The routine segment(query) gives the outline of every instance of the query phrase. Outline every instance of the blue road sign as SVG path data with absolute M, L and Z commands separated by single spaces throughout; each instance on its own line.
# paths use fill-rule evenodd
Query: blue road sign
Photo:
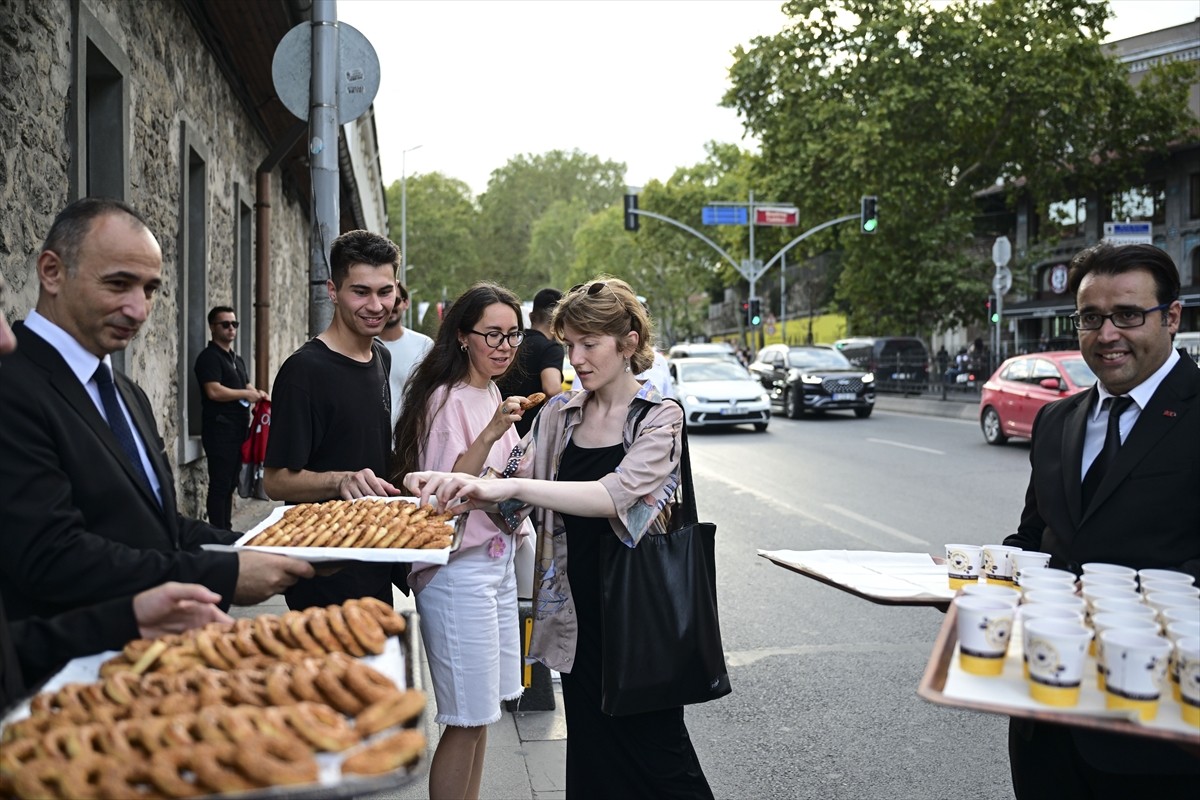
M 748 221 L 748 209 L 743 206 L 703 206 L 702 211 L 702 224 L 707 225 L 746 225 Z

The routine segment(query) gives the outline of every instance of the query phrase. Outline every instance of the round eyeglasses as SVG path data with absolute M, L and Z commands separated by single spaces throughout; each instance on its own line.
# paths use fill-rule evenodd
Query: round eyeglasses
M 481 336 L 489 347 L 498 348 L 505 339 L 511 347 L 517 347 L 522 343 L 525 334 L 521 331 L 514 331 L 506 334 L 500 331 L 495 330 L 484 332 L 477 331 L 472 329 L 470 333 Z
M 1171 302 L 1144 309 L 1121 309 L 1109 314 L 1101 314 L 1097 312 L 1077 312 L 1067 317 L 1077 330 L 1086 331 L 1099 330 L 1103 325 L 1105 320 L 1111 320 L 1115 327 L 1124 329 L 1140 327 L 1145 323 L 1146 314 L 1157 311 L 1161 311 L 1170 308 Z

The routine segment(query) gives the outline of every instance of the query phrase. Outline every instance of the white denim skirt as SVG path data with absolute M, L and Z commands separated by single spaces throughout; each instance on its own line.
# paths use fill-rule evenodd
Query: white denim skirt
M 520 639 L 514 563 L 514 538 L 503 534 L 505 548 L 501 557 L 489 556 L 489 543 L 470 548 L 455 555 L 415 597 L 421 633 L 433 683 L 437 708 L 436 723 L 461 727 L 484 726 L 500 720 L 500 701 L 516 699 L 522 695 Z

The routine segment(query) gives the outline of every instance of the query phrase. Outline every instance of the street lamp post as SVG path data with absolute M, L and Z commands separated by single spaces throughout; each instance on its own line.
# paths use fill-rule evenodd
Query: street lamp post
M 406 154 L 424 146 L 420 144 L 402 151 L 401 206 L 401 260 L 400 281 L 408 290 L 407 275 L 408 252 L 407 248 L 406 191 Z M 405 313 L 406 319 L 401 322 L 406 326 L 411 328 L 411 306 Z

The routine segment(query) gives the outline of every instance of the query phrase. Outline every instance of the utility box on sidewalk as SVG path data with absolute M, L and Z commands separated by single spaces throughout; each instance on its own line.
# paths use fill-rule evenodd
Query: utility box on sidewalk
M 521 699 L 514 701 L 505 701 L 504 706 L 507 711 L 547 711 L 555 709 L 555 698 L 549 669 L 539 662 L 528 663 L 529 637 L 533 621 L 532 600 L 520 599 L 518 603 L 521 647 L 523 657 L 522 672 L 522 682 L 525 690 Z

